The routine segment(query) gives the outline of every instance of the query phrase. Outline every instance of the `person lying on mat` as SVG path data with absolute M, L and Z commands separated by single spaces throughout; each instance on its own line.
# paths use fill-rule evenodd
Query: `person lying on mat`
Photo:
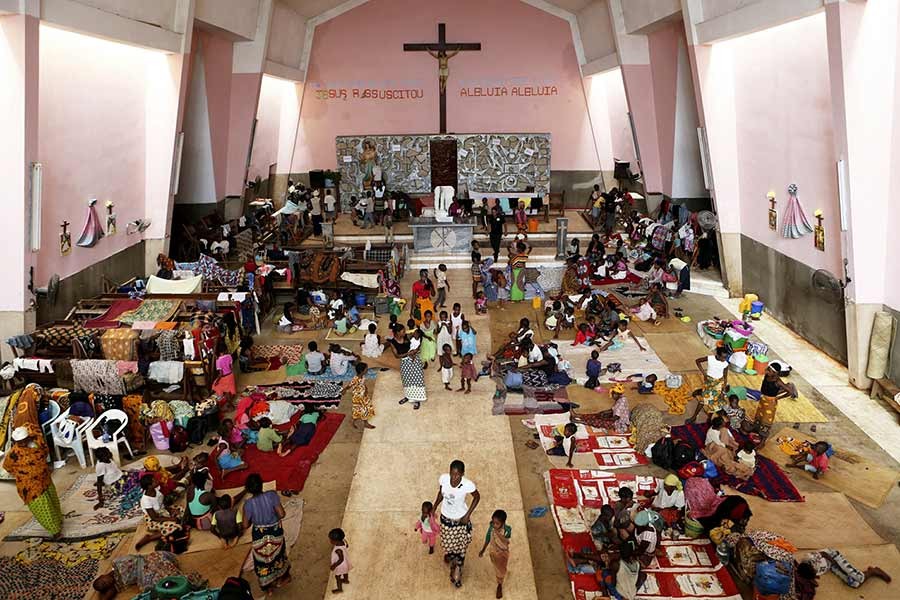
M 315 433 L 317 424 L 324 415 L 310 406 L 304 412 L 296 422 L 289 429 L 284 441 L 280 445 L 278 452 L 279 456 L 285 456 L 291 453 L 295 449 L 299 447 L 306 446 L 310 443 Z
M 131 586 L 135 586 L 143 592 L 152 590 L 158 582 L 168 577 L 187 577 L 191 589 L 203 589 L 207 584 L 195 573 L 185 574 L 180 570 L 176 556 L 170 552 L 160 551 L 155 551 L 145 555 L 127 555 L 113 560 L 112 569 L 108 572 L 101 575 L 94 580 L 92 586 L 98 593 L 100 600 L 113 600 L 119 593 L 124 591 Z
M 811 552 L 801 558 L 795 570 L 795 586 L 798 600 L 813 600 L 817 590 L 818 578 L 830 571 L 836 575 L 844 584 L 854 589 L 860 588 L 865 582 L 873 577 L 880 579 L 887 583 L 891 583 L 892 577 L 878 566 L 868 566 L 865 571 L 861 571 L 849 562 L 839 550 L 827 549 Z
M 221 438 L 217 445 L 219 452 L 217 459 L 217 463 L 221 471 L 221 475 L 223 478 L 233 471 L 242 470 L 249 467 L 243 459 L 242 453 L 239 449 L 231 450 L 228 442 Z

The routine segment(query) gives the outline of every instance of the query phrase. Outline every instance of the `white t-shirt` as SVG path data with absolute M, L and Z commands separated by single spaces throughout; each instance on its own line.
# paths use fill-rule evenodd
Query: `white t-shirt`
M 325 356 L 320 352 L 316 351 L 314 352 L 308 352 L 306 356 L 307 367 L 309 371 L 316 373 L 321 372 L 323 363 Z
M 641 532 L 637 535 L 637 539 L 638 543 L 645 541 L 648 542 L 648 546 L 646 550 L 646 554 L 651 554 L 655 553 L 658 542 L 658 533 L 654 530 L 649 530 Z
M 566 459 L 570 456 L 572 445 L 575 440 L 575 436 L 573 435 L 571 436 L 567 436 L 563 438 L 562 444 L 565 454 Z
M 97 461 L 95 468 L 95 472 L 98 478 L 102 478 L 103 485 L 111 485 L 120 479 L 123 474 L 118 465 L 112 461 L 105 463 Z
M 528 357 L 528 363 L 538 362 L 543 360 L 543 354 L 539 346 L 534 345 L 529 352 Z
M 336 200 L 334 196 L 330 194 L 327 194 L 324 199 L 326 212 L 333 212 L 335 207 Z
M 293 324 L 291 320 L 286 317 L 286 316 L 282 315 L 278 323 L 278 326 L 283 327 L 288 326 Z
M 311 214 L 317 216 L 322 215 L 321 205 L 321 201 L 319 197 L 315 196 L 311 200 Z
M 669 508 L 683 508 L 685 505 L 684 491 L 675 489 L 671 494 L 667 493 L 664 488 L 661 488 L 658 494 L 653 501 L 652 506 L 660 509 Z
M 344 375 L 347 371 L 348 365 L 355 360 L 355 357 L 336 352 L 332 352 L 330 362 L 331 370 L 334 375 Z
M 141 509 L 146 513 L 150 509 L 154 510 L 158 515 L 164 514 L 162 507 L 162 494 L 158 490 L 156 496 L 151 497 L 145 494 L 141 496 L 140 505 Z
M 441 512 L 443 516 L 451 520 L 460 520 L 468 511 L 468 507 L 466 503 L 466 495 L 476 491 L 476 485 L 469 479 L 462 477 L 458 486 L 454 487 L 450 484 L 450 474 L 442 474 L 439 479 L 439 483 L 443 497 L 441 508 Z
M 728 368 L 728 361 L 719 361 L 714 354 L 708 357 L 707 375 L 715 379 L 719 379 L 723 378 L 725 370 Z
M 707 433 L 705 441 L 705 445 L 709 445 L 713 443 L 721 446 L 725 446 L 721 438 L 720 431 L 716 429 L 710 428 Z
M 435 271 L 436 283 L 436 288 L 445 288 L 447 281 L 447 276 L 446 272 L 439 270 Z
M 367 197 L 363 197 L 359 199 L 357 206 L 358 210 L 365 212 L 367 208 L 368 204 L 369 201 Z

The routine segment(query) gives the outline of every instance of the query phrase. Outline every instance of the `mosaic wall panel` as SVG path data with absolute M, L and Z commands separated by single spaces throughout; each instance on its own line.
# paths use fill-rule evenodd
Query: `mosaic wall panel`
M 536 192 L 542 194 L 549 192 L 550 176 L 550 134 L 468 134 L 456 136 L 459 141 L 458 154 L 459 182 L 467 182 L 469 190 L 483 192 L 500 192 L 523 191 L 530 185 L 534 185 Z
M 363 189 L 370 189 L 372 168 L 376 163 L 381 166 L 383 177 L 389 189 L 398 189 L 413 194 L 422 194 L 431 192 L 429 137 L 424 135 L 405 135 L 401 136 L 340 136 L 336 138 L 336 150 L 338 167 L 341 174 L 341 195 L 342 203 L 349 203 L 350 195 L 358 195 Z
M 549 192 L 550 172 L 550 134 L 461 134 L 456 136 L 400 135 L 340 136 L 336 137 L 336 152 L 338 168 L 341 174 L 341 199 L 346 209 L 351 195 L 358 195 L 362 190 L 369 189 L 374 165 L 380 165 L 388 188 L 402 190 L 412 194 L 431 193 L 429 140 L 455 137 L 458 141 L 458 160 L 459 182 L 467 184 L 469 190 L 485 192 L 524 191 L 527 186 L 534 185 L 537 193 Z

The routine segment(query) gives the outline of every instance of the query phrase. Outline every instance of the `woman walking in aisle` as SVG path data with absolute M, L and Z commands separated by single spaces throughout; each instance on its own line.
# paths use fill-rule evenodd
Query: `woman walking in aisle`
M 480 495 L 474 482 L 464 477 L 466 465 L 460 460 L 453 460 L 450 465 L 449 473 L 441 475 L 439 479 L 439 488 L 434 505 L 435 509 L 440 505 L 441 544 L 444 550 L 444 560 L 450 567 L 450 580 L 457 587 L 462 587 L 462 571 L 468 547 L 472 540 L 472 526 L 470 518 L 480 501 Z M 472 494 L 472 505 L 468 506 L 465 499 L 468 494 Z
M 418 346 L 414 349 L 403 325 L 396 325 L 393 338 L 388 341 L 395 356 L 400 359 L 400 367 L 401 379 L 404 390 L 404 397 L 399 401 L 401 405 L 413 400 L 415 410 L 420 409 L 421 403 L 427 401 L 423 368 L 419 355 Z

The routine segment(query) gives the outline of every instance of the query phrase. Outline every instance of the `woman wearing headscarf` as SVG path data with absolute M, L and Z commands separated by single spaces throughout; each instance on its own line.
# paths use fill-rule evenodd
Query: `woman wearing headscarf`
M 685 495 L 683 489 L 683 485 L 679 477 L 674 474 L 668 474 L 663 481 L 661 488 L 653 499 L 652 503 L 652 507 L 659 512 L 668 527 L 672 527 L 683 521 L 685 505 Z
M 245 483 L 245 489 L 251 496 L 241 507 L 243 529 L 252 528 L 252 540 L 251 551 L 255 571 L 261 588 L 268 594 L 274 587 L 278 587 L 291 581 L 291 563 L 287 556 L 282 520 L 286 514 L 276 491 L 263 491 L 263 481 L 258 473 L 250 473 Z
M 13 445 L 6 455 L 3 466 L 15 479 L 17 491 L 23 502 L 32 513 L 36 521 L 50 533 L 53 539 L 61 538 L 63 517 L 58 496 L 50 475 L 50 468 L 48 463 L 49 449 L 39 426 L 31 422 L 15 427 L 12 432 Z
M 43 392 L 42 386 L 33 383 L 26 386 L 18 398 L 12 418 L 12 429 L 30 424 L 40 428 L 40 424 L 38 412 L 38 408 Z
M 771 431 L 771 427 L 774 422 L 779 400 L 790 397 L 796 399 L 798 395 L 794 385 L 784 383 L 778 370 L 770 364 L 765 370 L 760 391 L 761 396 L 753 420 L 753 430 L 760 436 L 763 446 Z
M 610 396 L 614 403 L 612 408 L 598 413 L 591 413 L 580 415 L 572 414 L 573 422 L 589 425 L 593 427 L 606 429 L 621 434 L 627 433 L 630 429 L 630 411 L 627 399 L 624 394 L 626 388 L 621 384 L 614 384 L 610 390 Z

